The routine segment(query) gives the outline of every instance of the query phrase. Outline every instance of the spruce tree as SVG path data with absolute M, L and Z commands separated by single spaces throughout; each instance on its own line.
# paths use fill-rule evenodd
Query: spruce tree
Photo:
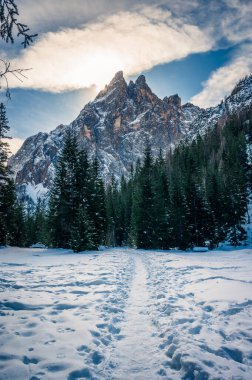
M 115 179 L 115 178 L 112 174 L 111 182 L 108 186 L 106 193 L 106 204 L 107 226 L 107 232 L 106 241 L 109 246 L 116 246 L 117 244 L 117 233 L 118 203 L 118 194 L 117 185 Z
M 23 211 L 22 206 L 17 202 L 15 185 L 11 177 L 11 172 L 7 165 L 9 150 L 9 146 L 7 142 L 2 140 L 10 137 L 7 136 L 9 130 L 8 119 L 7 119 L 5 106 L 2 102 L 0 105 L 0 245 L 10 244 L 13 245 L 23 245 Z
M 155 222 L 154 227 L 154 245 L 156 248 L 167 249 L 171 248 L 172 240 L 172 236 L 173 230 L 171 224 L 171 206 L 169 186 L 168 181 L 168 177 L 165 162 L 162 155 L 162 151 L 161 150 L 159 156 L 154 165 L 153 185 L 154 203 L 154 218 Z
M 2 140 L 11 137 L 8 137 L 8 133 L 10 128 L 8 122 L 8 120 L 6 114 L 6 109 L 3 103 L 0 103 L 0 186 L 4 186 L 9 177 L 10 172 L 9 171 L 7 165 L 8 156 L 9 152 L 9 146 L 7 142 Z
M 79 208 L 78 199 L 79 198 L 77 177 L 78 165 L 78 147 L 76 135 L 72 129 L 67 129 L 64 139 L 63 147 L 58 160 L 56 173 L 50 196 L 48 220 L 49 224 L 49 240 L 51 245 L 57 247 L 69 248 L 69 244 L 71 237 L 71 229 Z
M 49 241 L 52 246 L 67 248 L 72 248 L 76 251 L 87 249 L 97 249 L 99 245 L 104 243 L 106 231 L 106 220 L 105 189 L 99 171 L 98 159 L 90 162 L 86 151 L 78 147 L 77 139 L 74 131 L 70 129 L 66 131 L 63 147 L 59 156 L 56 174 L 50 197 L 49 204 L 48 222 L 49 226 Z
M 98 247 L 100 244 L 104 244 L 106 235 L 106 209 L 105 192 L 105 188 L 102 180 L 100 174 L 99 163 L 96 157 L 91 164 L 90 173 L 90 183 L 89 192 L 88 209 L 90 218 L 94 226 L 95 232 L 94 240 L 94 244 Z
M 132 220 L 132 234 L 134 241 L 135 245 L 139 248 L 152 248 L 154 245 L 155 236 L 154 235 L 154 226 L 155 222 L 154 215 L 154 200 L 153 185 L 152 181 L 153 169 L 153 160 L 150 146 L 147 145 L 144 153 L 144 157 L 143 164 L 139 172 L 139 176 L 135 184 L 135 188 L 133 192 Z
M 33 216 L 33 220 L 32 243 L 35 243 L 39 242 L 43 244 L 47 244 L 47 230 L 46 209 L 46 205 L 45 200 L 40 200 L 42 199 L 38 198 L 36 208 Z
M 121 184 L 121 190 L 119 194 L 121 207 L 120 214 L 120 228 L 121 244 L 123 245 L 127 245 L 131 243 L 130 241 L 130 237 L 132 208 L 132 202 L 133 180 L 133 168 L 131 168 L 131 172 L 130 177 L 128 181 L 126 181 L 124 177 L 122 177 Z
M 237 245 L 244 242 L 246 239 L 246 234 L 242 225 L 245 221 L 245 216 L 247 208 L 248 196 L 248 190 L 249 178 L 246 141 L 244 132 L 239 129 L 239 123 L 237 120 L 233 120 L 224 127 L 225 146 L 222 157 L 223 159 L 222 173 L 224 180 L 224 196 L 226 211 L 226 216 L 227 236 L 233 245 Z
M 95 241 L 96 239 L 95 233 L 95 229 L 93 224 L 89 217 L 88 213 L 84 205 L 80 207 L 74 221 L 71 229 L 71 233 L 70 246 L 74 252 L 79 252 L 81 251 L 97 249 L 97 245 Z

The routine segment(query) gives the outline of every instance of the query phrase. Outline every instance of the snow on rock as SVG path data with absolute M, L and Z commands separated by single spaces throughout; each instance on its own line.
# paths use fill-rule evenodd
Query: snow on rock
M 110 249 L 100 252 L 89 252 L 78 254 L 65 250 L 5 248 L 0 251 L 2 270 L 0 285 L 0 315 L 1 319 L 0 332 L 0 378 L 9 380 L 18 379 L 107 379 L 116 380 L 197 379 L 222 380 L 233 379 L 252 380 L 252 333 L 251 328 L 252 306 L 252 283 L 251 279 L 252 261 L 252 249 L 206 252 L 202 253 L 147 251 L 124 249 Z
M 151 144 L 153 155 L 158 156 L 161 147 L 164 154 L 185 138 L 192 139 L 199 133 L 203 134 L 217 123 L 224 123 L 227 118 L 234 113 L 239 112 L 252 105 L 252 76 L 245 79 L 238 84 L 229 96 L 222 103 L 215 107 L 203 109 L 188 103 L 181 106 L 181 99 L 177 94 L 161 99 L 154 94 L 146 82 L 145 78 L 142 74 L 135 82 L 131 81 L 127 85 L 122 72 L 118 72 L 112 80 L 97 96 L 94 101 L 87 104 L 81 111 L 77 118 L 68 126 L 60 125 L 50 133 L 40 133 L 27 139 L 17 153 L 11 157 L 9 163 L 14 173 L 14 177 L 19 188 L 20 195 L 24 198 L 24 191 L 27 190 L 27 194 L 37 192 L 37 185 L 42 184 L 44 188 L 50 189 L 54 177 L 58 154 L 62 146 L 62 139 L 67 128 L 74 128 L 78 137 L 79 145 L 86 148 L 92 158 L 96 152 L 101 165 L 101 173 L 105 182 L 109 182 L 113 174 L 118 181 L 123 174 L 127 179 L 132 163 L 135 164 L 140 157 L 141 160 L 147 141 Z M 34 200 L 36 196 L 29 197 Z

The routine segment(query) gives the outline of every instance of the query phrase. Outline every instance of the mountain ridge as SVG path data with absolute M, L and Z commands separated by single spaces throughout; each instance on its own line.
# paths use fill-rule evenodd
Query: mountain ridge
M 49 133 L 40 132 L 28 138 L 16 154 L 10 158 L 9 163 L 18 188 L 19 196 L 24 199 L 35 202 L 37 198 L 45 195 L 51 187 L 54 176 L 58 153 L 62 146 L 63 137 L 67 128 L 73 128 L 76 132 L 80 146 L 85 147 L 91 156 L 96 155 L 101 165 L 101 174 L 105 182 L 108 183 L 112 174 L 118 179 L 123 175 L 127 177 L 131 167 L 141 157 L 147 141 L 151 144 L 153 155 L 157 156 L 161 148 L 164 154 L 185 138 L 192 139 L 199 133 L 204 133 L 209 128 L 217 123 L 224 123 L 229 116 L 249 107 L 252 103 L 252 76 L 246 77 L 239 82 L 228 97 L 215 107 L 204 109 L 189 103 L 182 105 L 180 97 L 176 94 L 162 99 L 152 92 L 147 83 L 144 75 L 140 75 L 135 82 L 131 81 L 127 84 L 122 71 L 118 71 L 106 87 L 99 92 L 95 99 L 84 106 L 75 120 L 68 125 L 60 125 Z

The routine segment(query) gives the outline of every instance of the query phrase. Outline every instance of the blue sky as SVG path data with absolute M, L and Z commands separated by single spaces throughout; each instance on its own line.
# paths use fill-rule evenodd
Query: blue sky
M 229 93 L 239 78 L 251 72 L 252 64 L 251 29 L 252 9 L 250 1 L 242 0 L 194 0 L 188 1 L 128 0 L 55 0 L 19 0 L 20 20 L 29 25 L 32 31 L 40 34 L 34 44 L 26 49 L 22 49 L 18 37 L 13 45 L 0 44 L 0 53 L 2 57 L 11 61 L 13 67 L 32 68 L 27 74 L 27 78 L 21 82 L 9 77 L 12 100 L 7 102 L 2 91 L 1 100 L 6 103 L 14 145 L 18 146 L 25 138 L 40 131 L 50 131 L 60 124 L 70 123 L 88 101 L 93 99 L 97 92 L 110 81 L 116 71 L 124 70 L 126 81 L 144 73 L 151 88 L 161 98 L 177 93 L 181 96 L 183 103 L 190 101 L 202 107 L 217 105 L 225 95 Z

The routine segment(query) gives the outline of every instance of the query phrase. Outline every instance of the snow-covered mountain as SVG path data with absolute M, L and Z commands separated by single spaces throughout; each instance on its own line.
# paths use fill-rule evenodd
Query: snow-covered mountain
M 135 82 L 130 81 L 128 85 L 123 76 L 123 72 L 119 71 L 114 77 L 110 83 L 99 93 L 95 99 L 84 107 L 77 118 L 69 125 L 61 125 L 49 133 L 40 133 L 27 139 L 17 153 L 11 157 L 9 163 L 13 171 L 15 179 L 22 197 L 26 195 L 36 202 L 37 197 L 46 194 L 52 183 L 55 171 L 58 153 L 62 146 L 62 139 L 67 128 L 74 128 L 78 136 L 80 146 L 85 146 L 91 156 L 96 155 L 100 161 L 103 179 L 108 182 L 112 174 L 119 179 L 123 173 L 126 177 L 133 162 L 133 165 L 142 155 L 147 142 L 151 144 L 153 154 L 157 156 L 161 147 L 164 153 L 183 139 L 187 137 L 191 139 L 198 133 L 202 133 L 210 127 L 217 123 L 222 123 L 232 114 L 239 112 L 252 105 L 252 75 L 240 81 L 229 96 L 217 106 L 206 109 L 200 108 L 190 103 L 183 105 L 179 96 L 175 95 L 161 99 L 151 91 L 143 75 L 139 76 Z

